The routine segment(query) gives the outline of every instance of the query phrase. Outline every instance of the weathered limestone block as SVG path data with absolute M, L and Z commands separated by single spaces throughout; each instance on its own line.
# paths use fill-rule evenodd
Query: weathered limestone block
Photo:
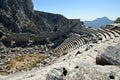
M 106 65 L 120 65 L 120 48 L 115 47 L 111 46 L 107 47 L 107 48 L 102 54 L 98 55 L 97 59 L 96 57 L 96 62 L 97 64 Z
M 109 80 L 109 79 L 106 74 L 103 73 L 98 71 L 93 67 L 91 65 L 88 65 L 84 66 L 79 66 L 75 67 L 76 69 L 70 72 L 68 75 L 66 80 Z
M 106 66 L 94 65 L 86 63 L 81 63 L 78 65 L 76 65 L 74 69 L 70 70 L 68 68 L 64 67 L 60 67 L 51 69 L 47 74 L 46 80 L 118 80 L 120 79 L 119 75 L 120 77 L 120 73 L 118 72 L 120 69 L 120 68 L 113 66 Z
M 67 72 L 66 68 L 55 68 L 53 69 L 49 72 L 48 73 L 46 79 L 47 80 L 64 80 L 65 77 L 63 77 L 67 75 Z

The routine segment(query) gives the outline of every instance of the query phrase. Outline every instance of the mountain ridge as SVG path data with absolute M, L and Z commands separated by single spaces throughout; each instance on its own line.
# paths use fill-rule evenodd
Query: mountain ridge
M 89 21 L 85 20 L 84 23 L 86 27 L 99 28 L 99 27 L 107 25 L 113 23 L 113 20 L 111 20 L 107 17 L 100 17 L 102 18 L 97 18 L 92 21 Z

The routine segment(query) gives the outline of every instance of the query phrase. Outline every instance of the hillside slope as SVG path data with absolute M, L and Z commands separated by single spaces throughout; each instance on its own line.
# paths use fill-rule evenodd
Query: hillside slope
M 69 22 L 69 20 L 63 16 L 62 15 L 49 13 L 37 11 L 33 10 L 33 5 L 32 0 L 11 0 L 13 1 L 9 0 L 0 0 L 0 27 L 5 30 L 11 32 L 19 33 L 20 32 L 26 32 L 24 33 L 28 32 L 32 33 L 49 32 L 54 31 L 55 28 L 57 28 L 57 31 L 60 27 L 63 28 L 65 26 L 67 26 Z

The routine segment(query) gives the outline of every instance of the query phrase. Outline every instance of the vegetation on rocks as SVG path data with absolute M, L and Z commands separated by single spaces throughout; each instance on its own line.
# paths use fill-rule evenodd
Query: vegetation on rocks
M 120 23 L 120 17 L 119 17 L 113 22 L 116 23 Z

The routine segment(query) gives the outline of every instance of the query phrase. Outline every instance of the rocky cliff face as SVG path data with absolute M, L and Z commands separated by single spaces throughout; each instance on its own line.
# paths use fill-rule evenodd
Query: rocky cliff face
M 13 1 L 9 0 L 0 0 L 0 16 L 1 20 L 0 18 L 0 24 L 1 22 L 4 26 L 5 27 L 9 30 L 13 31 L 14 32 L 21 32 L 23 28 L 25 28 L 29 27 L 29 23 L 32 23 L 30 24 L 35 25 L 30 19 L 33 15 L 34 14 L 32 2 L 31 0 L 26 0 L 28 1 L 24 0 L 11 0 Z
M 41 12 L 35 11 L 34 12 L 33 7 L 32 0 L 0 0 L 0 24 L 4 26 L 0 26 L 4 28 L 5 28 L 9 31 L 20 33 L 18 32 L 29 32 L 33 33 L 48 32 L 52 31 L 57 27 L 58 29 L 61 25 L 62 26 L 68 25 L 68 19 L 67 19 L 61 15 L 55 14 Z

